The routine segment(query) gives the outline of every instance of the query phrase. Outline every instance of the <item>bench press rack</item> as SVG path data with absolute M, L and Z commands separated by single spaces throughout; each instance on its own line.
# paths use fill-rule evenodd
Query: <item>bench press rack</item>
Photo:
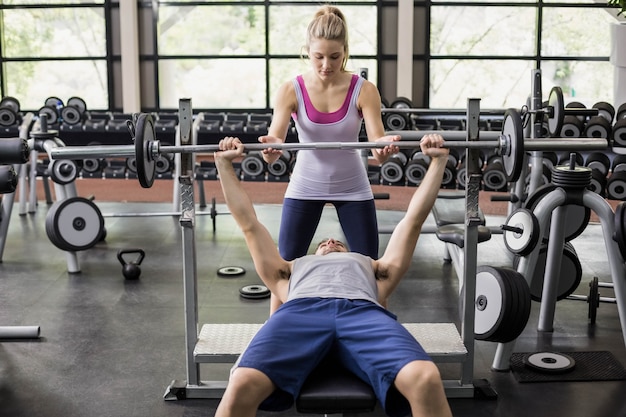
M 198 323 L 197 269 L 194 225 L 195 221 L 193 182 L 193 164 L 190 155 L 183 153 L 181 157 L 180 193 L 181 199 L 181 214 L 180 221 L 182 236 L 184 299 L 186 345 L 186 380 L 173 380 L 164 393 L 164 400 L 179 400 L 191 398 L 205 398 L 220 399 L 228 381 L 209 381 L 201 378 L 200 363 L 234 363 L 239 355 L 262 324 L 242 323 L 218 324 L 214 323 L 204 324 L 199 332 Z M 464 309 L 460 335 L 454 323 L 404 323 L 405 327 L 419 340 L 436 363 L 461 363 L 461 377 L 457 380 L 444 380 L 444 387 L 449 398 L 473 398 L 475 394 L 473 375 L 474 359 L 474 313 L 475 281 L 469 278 L 464 286 Z M 477 224 L 476 220 L 480 178 L 470 173 L 479 172 L 477 150 L 468 149 L 469 172 L 466 190 L 468 211 L 465 239 L 466 261 L 464 265 L 466 277 L 475 276 L 476 264 Z M 313 404 L 307 403 L 307 412 L 320 414 L 371 411 L 372 393 L 368 394 L 359 389 L 354 394 L 357 407 L 352 404 L 346 408 L 331 408 L 321 403 L 326 400 L 313 392 L 306 392 L 306 385 L 296 403 L 296 408 L 312 397 Z M 192 116 L 190 99 L 181 99 L 179 103 L 180 137 L 182 146 L 192 143 Z M 476 140 L 478 136 L 479 99 L 468 99 L 468 140 Z M 358 406 L 359 402 L 370 403 L 365 407 Z

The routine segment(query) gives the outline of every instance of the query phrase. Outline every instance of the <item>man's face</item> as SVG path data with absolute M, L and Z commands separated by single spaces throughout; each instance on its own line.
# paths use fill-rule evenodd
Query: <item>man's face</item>
M 323 240 L 319 243 L 315 252 L 315 255 L 325 255 L 329 253 L 336 252 L 348 252 L 348 247 L 342 242 L 331 238 Z

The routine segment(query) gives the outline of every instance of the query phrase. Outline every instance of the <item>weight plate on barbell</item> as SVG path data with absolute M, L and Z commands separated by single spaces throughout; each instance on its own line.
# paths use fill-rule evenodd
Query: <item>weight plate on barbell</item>
M 80 197 L 73 197 L 55 202 L 51 207 L 46 216 L 46 232 L 51 242 L 61 250 L 70 251 L 79 251 L 89 249 L 99 242 L 103 233 L 104 225 L 104 219 L 98 207 L 90 200 Z
M 138 180 L 143 188 L 150 188 L 153 184 L 156 173 L 156 161 L 152 158 L 151 151 L 151 147 L 155 139 L 154 121 L 151 115 L 146 113 L 140 113 L 137 119 L 135 127 L 135 150 L 137 173 Z
M 503 164 L 503 168 L 509 182 L 516 182 L 519 178 L 521 174 L 524 157 L 524 145 L 523 126 L 521 116 L 517 110 L 512 108 L 506 110 L 504 117 L 502 131 L 502 135 L 508 139 L 508 149 L 501 154 Z
M 558 137 L 561 133 L 564 117 L 564 102 L 562 90 L 560 87 L 556 86 L 551 89 L 548 99 L 548 104 L 551 108 L 551 113 L 548 117 L 548 128 L 549 132 L 552 137 Z
M 271 293 L 269 289 L 263 285 L 249 285 L 241 288 L 240 293 L 241 297 L 248 299 L 262 299 L 270 297 Z
M 539 240 L 539 222 L 535 215 L 529 210 L 521 208 L 513 211 L 506 221 L 507 226 L 515 227 L 521 229 L 521 233 L 515 231 L 503 230 L 503 236 L 505 245 L 511 252 L 521 256 L 525 256 L 532 252 Z
M 572 370 L 575 366 L 575 360 L 571 357 L 562 353 L 548 352 L 538 352 L 524 357 L 524 364 L 530 368 L 537 371 L 547 373 L 564 373 Z
M 217 275 L 223 277 L 234 277 L 243 275 L 246 271 L 243 267 L 235 266 L 225 266 L 227 267 L 222 267 L 217 270 Z

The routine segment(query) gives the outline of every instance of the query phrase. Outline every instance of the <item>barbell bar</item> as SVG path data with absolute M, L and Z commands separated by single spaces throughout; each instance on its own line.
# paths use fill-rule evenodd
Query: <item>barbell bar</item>
M 480 149 L 493 149 L 501 156 L 505 173 L 509 182 L 516 182 L 521 174 L 525 151 L 600 149 L 608 147 L 607 139 L 590 138 L 586 139 L 554 138 L 547 140 L 534 139 L 524 142 L 521 116 L 516 109 L 508 109 L 505 113 L 502 132 L 484 132 L 488 138 L 492 138 L 496 140 L 479 140 L 475 141 L 459 140 L 466 137 L 466 132 L 454 131 L 400 131 L 386 133 L 400 135 L 403 140 L 395 142 L 329 142 L 268 144 L 258 143 L 243 144 L 246 150 L 261 150 L 270 148 L 282 150 L 330 150 L 353 149 L 374 149 L 392 145 L 402 148 L 420 148 L 420 141 L 403 139 L 420 139 L 427 134 L 432 133 L 440 134 L 445 138 L 444 147 L 449 148 Z M 201 145 L 161 146 L 155 135 L 154 123 L 151 114 L 141 113 L 136 118 L 134 128 L 129 128 L 134 140 L 134 145 L 126 145 L 57 147 L 49 150 L 50 159 L 83 159 L 97 157 L 135 157 L 137 164 L 137 177 L 142 187 L 150 188 L 155 178 L 155 161 L 163 153 L 203 153 L 219 151 L 219 145 Z

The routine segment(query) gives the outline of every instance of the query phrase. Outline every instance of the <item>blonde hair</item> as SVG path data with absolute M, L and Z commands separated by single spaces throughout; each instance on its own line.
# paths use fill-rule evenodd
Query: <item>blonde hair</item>
M 326 5 L 320 8 L 316 13 L 313 19 L 308 25 L 305 49 L 308 53 L 311 42 L 316 39 L 322 39 L 336 41 L 340 42 L 344 48 L 344 56 L 341 69 L 345 70 L 349 56 L 348 37 L 348 29 L 344 14 L 336 6 Z

